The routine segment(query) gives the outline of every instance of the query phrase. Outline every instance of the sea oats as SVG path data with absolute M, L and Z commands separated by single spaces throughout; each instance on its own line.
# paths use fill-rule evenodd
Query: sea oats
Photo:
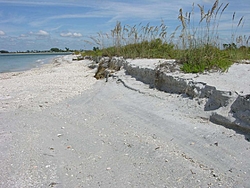
M 219 0 L 216 0 L 211 10 L 210 16 L 211 15 L 212 15 L 218 6 Z
M 244 17 L 242 16 L 238 23 L 237 27 L 239 27 Z

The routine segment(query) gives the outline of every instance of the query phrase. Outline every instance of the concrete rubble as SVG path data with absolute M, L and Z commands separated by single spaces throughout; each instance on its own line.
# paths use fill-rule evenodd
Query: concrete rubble
M 111 59 L 107 58 L 99 60 L 102 62 L 106 62 L 105 67 L 108 61 L 108 66 L 110 69 L 115 68 L 115 70 L 119 70 L 121 68 L 125 69 L 126 74 L 130 75 L 140 81 L 149 85 L 149 87 L 154 88 L 169 93 L 181 94 L 181 95 L 190 97 L 192 99 L 205 99 L 204 111 L 210 112 L 210 121 L 219 124 L 226 126 L 235 126 L 243 128 L 250 129 L 250 64 L 235 64 L 226 72 L 215 71 L 213 72 L 208 72 L 201 74 L 186 74 L 181 71 L 179 65 L 175 60 L 155 59 L 124 59 L 121 57 L 114 57 Z

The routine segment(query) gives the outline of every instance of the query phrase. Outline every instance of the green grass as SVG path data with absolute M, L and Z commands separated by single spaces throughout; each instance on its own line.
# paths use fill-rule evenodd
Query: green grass
M 106 56 L 122 56 L 126 58 L 174 58 L 174 45 L 169 44 L 165 43 L 162 42 L 161 39 L 156 39 L 149 41 L 145 41 L 138 43 L 125 45 L 118 48 L 116 47 L 111 47 L 104 49 L 103 50 L 103 55 Z
M 227 44 L 221 44 L 220 41 L 219 29 L 220 19 L 222 15 L 225 11 L 229 4 L 223 5 L 216 0 L 210 9 L 206 13 L 204 7 L 198 4 L 197 7 L 193 4 L 191 12 L 183 13 L 182 9 L 179 10 L 179 17 L 180 25 L 178 25 L 173 33 L 168 34 L 166 25 L 162 19 L 160 26 L 152 26 L 148 24 L 144 26 L 140 24 L 132 26 L 126 25 L 122 25 L 119 21 L 110 33 L 98 33 L 98 37 L 90 37 L 93 42 L 86 41 L 99 48 L 94 47 L 95 50 L 86 52 L 82 55 L 103 56 L 122 56 L 125 58 L 155 58 L 176 59 L 181 65 L 183 72 L 194 73 L 202 72 L 213 69 L 225 71 L 236 61 L 243 59 L 250 59 L 250 53 L 249 42 L 250 36 L 236 36 L 237 32 L 243 25 L 243 16 L 235 25 L 235 12 L 232 17 L 232 31 L 231 43 Z M 200 19 L 198 22 L 194 20 L 195 8 L 199 8 Z

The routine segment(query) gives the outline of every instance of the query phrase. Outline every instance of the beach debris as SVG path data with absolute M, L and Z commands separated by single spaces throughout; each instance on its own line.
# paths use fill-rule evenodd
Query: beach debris
M 55 156 L 50 154 L 44 153 L 42 154 L 46 156 L 54 157 Z
M 79 61 L 85 59 L 83 56 L 79 55 L 75 55 L 72 59 L 74 61 Z
M 130 144 L 126 145 L 131 148 L 133 146 Z
M 214 146 L 212 145 L 218 146 L 218 142 L 214 142 L 213 145 L 211 142 L 210 146 Z
M 83 56 L 84 60 L 92 60 L 92 56 L 84 56 L 84 58 Z
M 153 139 L 156 139 L 157 137 L 154 133 L 152 136 Z
M 93 62 L 93 64 L 92 62 L 89 66 L 88 64 L 88 68 L 93 69 L 97 68 L 98 66 L 98 64 L 97 64 Z
M 216 175 L 215 173 L 212 169 L 211 174 L 213 177 L 218 177 L 217 173 Z
M 154 149 L 156 150 L 160 149 L 160 146 L 159 146 Z
M 61 137 L 63 135 L 61 134 L 57 134 L 57 137 Z
M 53 187 L 58 184 L 60 183 L 52 182 L 47 186 L 52 187 Z
M 112 76 L 112 73 L 116 72 L 114 71 L 119 71 L 123 65 L 125 61 L 122 57 L 114 57 L 111 59 L 108 57 L 102 57 L 99 62 L 97 71 L 94 77 L 97 79 L 101 79 L 106 78 L 106 82 L 108 81 L 108 77 Z
M 191 170 L 190 170 L 192 174 L 197 174 Z
M 111 170 L 111 167 L 107 167 L 106 170 Z
M 108 57 L 103 57 L 99 62 L 98 68 L 96 73 L 94 77 L 97 79 L 101 79 L 106 77 L 106 69 L 108 68 L 108 64 L 110 60 L 110 58 Z

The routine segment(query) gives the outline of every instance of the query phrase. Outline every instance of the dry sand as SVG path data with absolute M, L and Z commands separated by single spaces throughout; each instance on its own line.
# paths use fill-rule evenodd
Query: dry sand
M 179 95 L 160 92 L 155 90 L 127 75 L 123 75 L 122 79 L 143 92 L 137 92 L 124 87 L 117 79 L 110 78 L 108 82 L 104 80 L 96 81 L 93 77 L 95 71 L 86 66 L 92 62 L 87 60 L 76 62 L 71 62 L 72 56 L 65 56 L 62 60 L 58 59 L 55 63 L 41 68 L 19 73 L 0 74 L 0 99 L 1 103 L 0 110 L 0 161 L 0 187 L 6 188 L 13 187 L 144 187 L 248 187 L 250 183 L 249 177 L 250 171 L 250 146 L 249 142 L 250 134 L 239 130 L 232 130 L 209 122 L 201 104 L 188 98 L 183 98 Z
M 15 110 L 19 108 L 26 108 L 34 110 L 41 110 L 41 108 L 47 107 L 69 98 L 73 97 L 80 94 L 87 89 L 90 89 L 96 81 L 93 77 L 95 71 L 90 69 L 86 66 L 92 62 L 87 60 L 83 61 L 76 61 L 72 62 L 72 55 L 69 55 L 62 58 L 58 58 L 51 64 L 45 65 L 41 68 L 33 69 L 28 71 L 20 72 L 8 73 L 4 73 L 0 74 L 0 112 Z

